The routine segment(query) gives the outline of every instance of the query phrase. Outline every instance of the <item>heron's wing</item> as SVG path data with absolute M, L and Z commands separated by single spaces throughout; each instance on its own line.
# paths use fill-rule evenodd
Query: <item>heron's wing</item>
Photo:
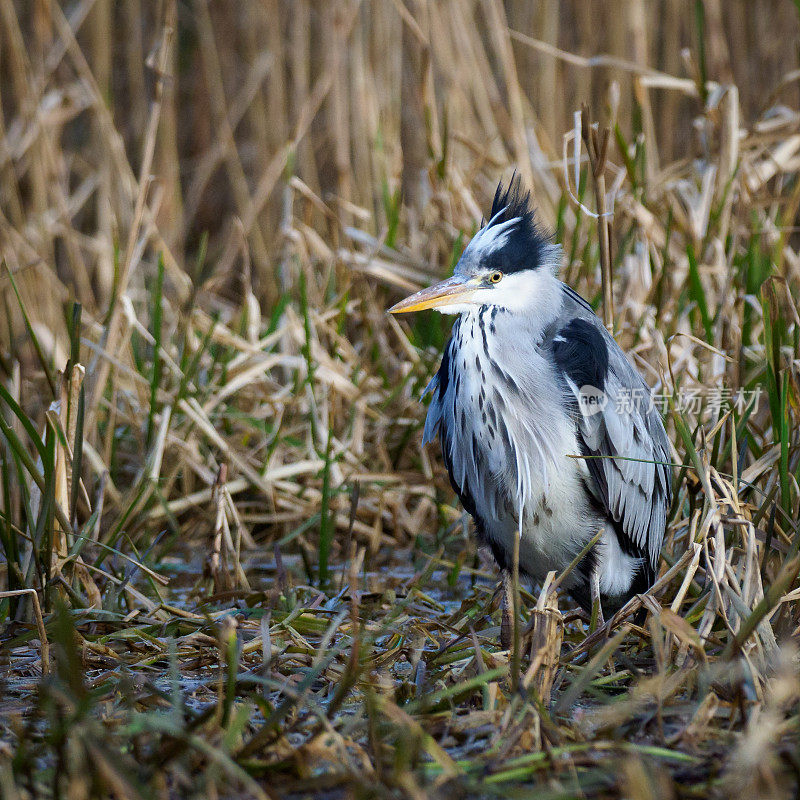
M 576 402 L 575 413 L 578 436 L 590 478 L 589 487 L 612 521 L 623 549 L 634 555 L 645 558 L 651 570 L 656 572 L 671 496 L 671 483 L 668 440 L 658 412 L 651 406 L 649 388 L 596 317 L 580 314 L 561 326 L 552 343 L 553 355 Z
M 433 440 L 439 432 L 442 421 L 444 397 L 450 380 L 450 370 L 451 352 L 453 348 L 453 339 L 450 339 L 445 347 L 439 369 L 429 382 L 422 394 L 422 398 L 431 393 L 431 399 L 426 418 L 423 435 L 423 446 Z

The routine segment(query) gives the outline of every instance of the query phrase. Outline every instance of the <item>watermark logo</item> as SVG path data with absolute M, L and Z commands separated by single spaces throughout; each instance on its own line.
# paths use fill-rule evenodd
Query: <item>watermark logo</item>
M 583 416 L 592 416 L 602 412 L 608 401 L 607 395 L 601 390 L 589 384 L 585 384 L 579 388 L 578 398 L 581 412 Z

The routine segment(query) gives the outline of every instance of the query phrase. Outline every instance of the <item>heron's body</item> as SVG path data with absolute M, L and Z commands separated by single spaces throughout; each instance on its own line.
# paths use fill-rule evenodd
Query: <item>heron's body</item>
M 649 402 L 649 389 L 588 304 L 556 277 L 558 251 L 537 235 L 526 200 L 513 185 L 503 197 L 498 189 L 490 222 L 469 244 L 452 279 L 439 287 L 435 307 L 458 315 L 439 370 L 428 388 L 432 396 L 425 427 L 425 442 L 438 436 L 453 487 L 474 519 L 480 540 L 489 545 L 501 569 L 510 569 L 516 530 L 520 531 L 519 569 L 536 579 L 565 568 L 600 530 L 600 541 L 567 580 L 566 587 L 585 608 L 590 606 L 590 585 L 594 578 L 605 607 L 617 607 L 634 593 L 646 590 L 654 580 L 670 499 L 668 443 L 661 420 Z M 587 390 L 606 400 L 604 407 L 587 405 Z M 431 290 L 424 290 L 409 307 L 426 306 Z

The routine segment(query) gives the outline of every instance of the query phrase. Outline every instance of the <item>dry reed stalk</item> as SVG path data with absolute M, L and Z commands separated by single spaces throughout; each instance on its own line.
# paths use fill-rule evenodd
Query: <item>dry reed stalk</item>
M 547 706 L 550 700 L 554 680 L 559 664 L 564 632 L 564 624 L 563 617 L 558 608 L 558 596 L 556 592 L 550 592 L 550 586 L 556 574 L 550 572 L 544 582 L 535 607 L 531 612 L 531 616 L 526 633 L 526 638 L 530 637 L 530 662 L 522 679 L 522 686 L 526 689 L 532 688 L 536 692 L 536 696 Z
M 611 269 L 611 211 L 608 207 L 606 190 L 605 173 L 609 142 L 611 131 L 607 126 L 600 132 L 592 123 L 588 107 L 584 105 L 581 111 L 581 136 L 587 149 L 594 186 L 599 237 L 599 249 L 602 280 L 604 322 L 610 333 L 614 332 L 613 277 Z
M 174 28 L 164 25 L 163 36 L 154 64 L 156 79 L 155 94 L 151 104 L 147 130 L 145 135 L 141 168 L 138 180 L 139 187 L 121 267 L 117 293 L 118 302 L 126 294 L 134 262 L 134 255 L 137 239 L 143 216 L 150 180 L 150 171 L 154 156 L 165 81 L 169 79 L 167 69 L 172 41 L 175 32 Z M 122 302 L 113 304 L 105 338 L 105 348 L 112 358 L 116 356 L 121 338 L 120 323 L 122 311 Z M 93 422 L 93 411 L 97 406 L 106 387 L 110 366 L 107 360 L 102 360 L 97 366 L 97 372 L 93 388 L 89 414 L 89 422 Z M 174 13 L 167 12 L 174 19 Z

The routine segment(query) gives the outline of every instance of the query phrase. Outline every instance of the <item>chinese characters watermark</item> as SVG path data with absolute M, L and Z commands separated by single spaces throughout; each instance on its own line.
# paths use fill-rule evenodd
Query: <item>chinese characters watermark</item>
M 680 389 L 674 394 L 652 392 L 644 388 L 633 388 L 621 387 L 611 395 L 593 386 L 586 384 L 580 388 L 578 397 L 581 413 L 587 417 L 603 412 L 609 404 L 613 404 L 614 411 L 619 415 L 630 415 L 636 412 L 647 413 L 654 409 L 664 415 L 672 405 L 675 410 L 697 416 L 707 413 L 714 418 L 733 409 L 739 416 L 749 409 L 756 414 L 763 392 L 762 387 L 758 386 L 751 390 L 741 388 L 734 391 L 727 387 L 711 387 L 703 389 Z

